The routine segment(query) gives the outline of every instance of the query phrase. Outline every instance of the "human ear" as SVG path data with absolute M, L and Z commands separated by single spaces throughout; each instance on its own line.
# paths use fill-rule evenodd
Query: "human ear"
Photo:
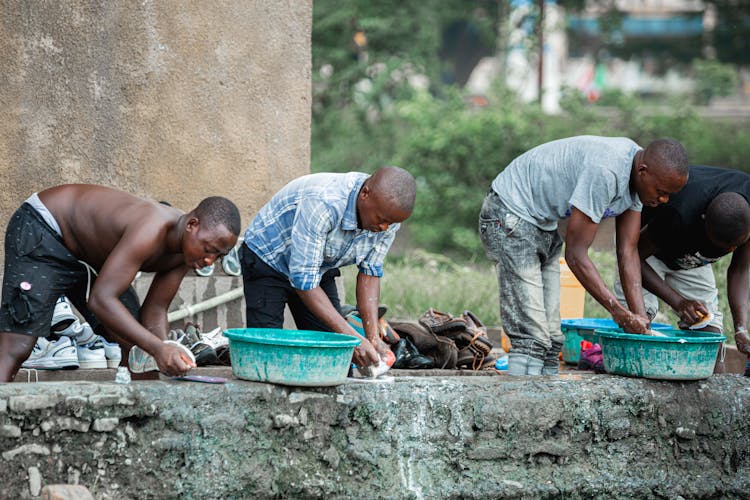
M 185 230 L 189 232 L 194 232 L 198 230 L 200 226 L 200 222 L 198 218 L 196 217 L 190 217 L 187 222 L 185 226 Z

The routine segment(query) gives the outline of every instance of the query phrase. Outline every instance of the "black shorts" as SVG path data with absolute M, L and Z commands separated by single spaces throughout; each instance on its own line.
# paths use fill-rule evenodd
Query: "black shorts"
M 34 208 L 24 203 L 12 216 L 7 228 L 5 239 L 5 260 L 0 311 L 0 332 L 10 332 L 42 337 L 49 335 L 55 304 L 60 296 L 65 295 L 97 333 L 106 335 L 101 324 L 86 307 L 87 285 L 93 286 L 96 275 L 88 270 L 87 266 L 70 253 L 63 243 L 62 238 L 48 225 Z M 119 298 L 135 318 L 139 319 L 140 303 L 135 290 L 131 287 Z

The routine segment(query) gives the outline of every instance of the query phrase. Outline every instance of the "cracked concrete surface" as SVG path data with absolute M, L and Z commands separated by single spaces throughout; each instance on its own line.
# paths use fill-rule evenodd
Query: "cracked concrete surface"
M 56 382 L 0 385 L 0 447 L 3 451 L 0 472 L 5 496 L 28 499 L 41 486 L 56 483 L 83 484 L 98 498 L 343 497 L 434 498 L 592 498 L 744 498 L 750 490 L 749 378 L 721 374 L 701 382 L 675 383 L 617 377 L 573 374 L 554 379 L 516 380 L 506 376 L 438 377 L 397 376 L 393 384 L 348 384 L 332 388 L 292 388 L 233 380 L 222 386 L 169 381 L 138 382 L 127 385 L 86 382 Z

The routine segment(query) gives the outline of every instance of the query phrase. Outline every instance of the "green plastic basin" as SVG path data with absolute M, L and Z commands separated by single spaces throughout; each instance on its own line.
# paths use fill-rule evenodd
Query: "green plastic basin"
M 564 336 L 564 342 L 562 348 L 563 361 L 569 364 L 577 365 L 580 358 L 580 353 L 581 349 L 580 344 L 581 340 L 587 340 L 593 343 L 599 343 L 598 336 L 594 331 L 602 329 L 622 331 L 614 320 L 607 318 L 576 318 L 561 320 L 561 329 Z M 660 323 L 652 323 L 650 328 L 661 331 L 674 329 L 672 325 Z
M 597 330 L 601 342 L 604 368 L 607 373 L 644 378 L 670 380 L 696 380 L 708 378 L 712 375 L 717 355 L 722 343 L 727 339 L 719 333 L 674 330 L 661 331 L 666 337 L 630 334 L 617 331 Z
M 329 332 L 250 328 L 248 329 L 228 329 L 223 334 L 229 338 L 229 345 L 232 370 L 236 377 L 246 380 L 296 386 L 331 386 L 345 383 L 354 349 L 361 341 L 355 337 Z

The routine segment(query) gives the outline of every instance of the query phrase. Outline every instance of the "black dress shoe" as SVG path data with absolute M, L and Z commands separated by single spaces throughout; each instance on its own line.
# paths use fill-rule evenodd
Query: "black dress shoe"
M 424 369 L 433 368 L 434 364 L 433 360 L 426 356 L 421 354 L 411 341 L 410 339 L 403 337 L 392 347 L 396 360 L 391 368 L 398 369 Z

